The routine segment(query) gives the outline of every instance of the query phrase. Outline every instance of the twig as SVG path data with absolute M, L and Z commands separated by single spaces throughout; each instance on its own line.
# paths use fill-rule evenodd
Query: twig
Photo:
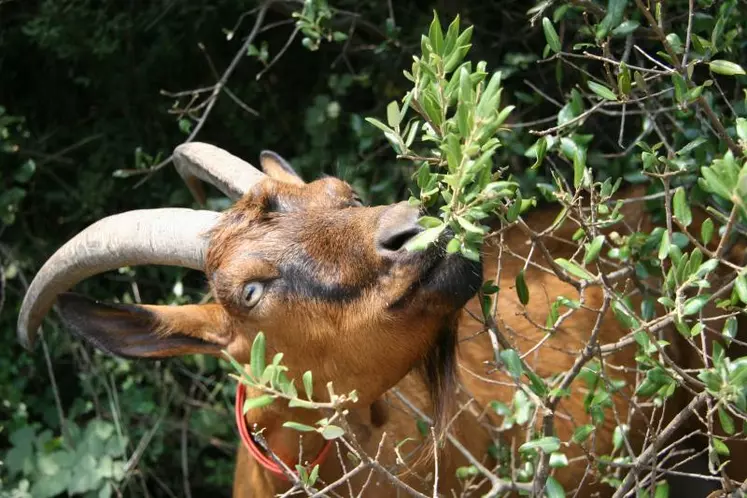
M 63 409 L 54 371 L 52 365 L 51 359 L 45 337 L 44 337 L 43 330 L 40 334 L 44 357 L 49 376 L 57 410 L 60 421 L 61 430 L 65 437 L 65 441 L 67 445 L 73 444 L 73 442 L 68 431 L 65 415 Z
M 694 15 L 694 0 L 689 0 L 688 9 L 688 23 L 686 33 L 686 38 L 682 63 L 683 66 L 686 66 L 691 42 L 692 28 L 692 23 Z
M 534 135 L 543 136 L 553 133 L 572 125 L 584 119 L 590 115 L 598 109 L 608 103 L 606 100 L 601 100 L 586 111 L 581 114 L 562 124 L 554 127 L 543 130 L 530 130 L 530 133 Z
M 244 57 L 249 46 L 254 40 L 264 20 L 267 11 L 274 0 L 267 0 L 258 10 L 257 17 L 251 32 L 245 39 L 239 50 L 235 53 L 234 57 L 219 80 L 215 85 L 207 101 L 208 102 L 200 117 L 184 143 L 191 142 L 201 130 L 213 109 L 219 95 L 226 85 L 228 80 L 240 62 Z M 134 186 L 136 188 L 143 184 L 156 172 L 171 162 L 174 154 L 170 154 L 168 157 L 159 163 L 142 172 L 148 174 Z
M 292 33 L 288 38 L 282 48 L 268 64 L 265 68 L 260 71 L 255 77 L 256 80 L 259 80 L 268 70 L 272 68 L 277 61 L 281 58 L 288 49 L 291 44 L 296 37 L 300 30 L 301 29 L 297 26 Z
M 655 440 L 634 460 L 633 467 L 628 473 L 613 496 L 613 498 L 621 498 L 625 496 L 632 486 L 636 478 L 637 472 L 641 466 L 647 465 L 652 458 L 656 456 L 658 446 L 674 434 L 680 426 L 684 424 L 693 412 L 699 410 L 703 405 L 708 397 L 707 391 L 703 391 L 697 396 L 678 414 L 669 423 L 657 436 Z
M 676 67 L 678 72 L 683 75 L 688 86 L 692 87 L 692 82 L 687 76 L 687 70 L 681 62 L 678 56 L 669 43 L 663 30 L 656 22 L 649 9 L 643 4 L 642 0 L 635 0 L 638 7 L 661 42 L 670 58 Z M 728 134 L 725 128 L 718 117 L 713 111 L 705 97 L 702 94 L 696 101 L 709 120 L 716 131 L 717 136 L 722 140 L 737 158 L 741 157 L 743 153 L 741 149 L 732 139 Z M 641 51 L 646 56 L 645 52 Z
M 472 465 L 491 482 L 492 488 L 485 496 L 496 496 L 500 493 L 508 491 L 521 491 L 528 492 L 532 489 L 531 484 L 523 483 L 511 482 L 500 478 L 488 469 L 448 431 L 446 434 L 448 440 L 468 461 Z M 434 421 L 417 407 L 395 387 L 391 391 L 399 400 L 419 418 L 428 424 L 432 425 Z
M 181 460 L 182 474 L 183 490 L 185 498 L 191 498 L 191 488 L 189 480 L 188 445 L 187 439 L 190 418 L 192 409 L 190 405 L 186 405 L 181 426 Z M 194 383 L 190 388 L 189 396 L 192 397 L 194 394 Z
M 738 207 L 735 202 L 731 211 L 725 228 L 724 233 L 715 252 L 715 258 L 721 259 L 726 249 L 727 245 L 726 243 L 730 237 L 735 223 L 737 218 L 738 212 Z

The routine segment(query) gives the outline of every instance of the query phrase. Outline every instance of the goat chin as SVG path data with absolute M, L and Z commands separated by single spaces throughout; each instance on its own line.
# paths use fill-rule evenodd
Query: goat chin
M 505 420 L 488 407 L 494 400 L 511 406 L 516 389 L 512 378 L 490 366 L 495 363 L 494 350 L 484 325 L 473 317 L 482 317 L 481 304 L 477 297 L 470 298 L 458 320 L 458 345 L 457 386 L 449 394 L 448 434 L 445 443 L 433 446 L 430 436 L 422 437 L 415 421 L 431 415 L 434 411 L 426 382 L 418 369 L 414 369 L 371 405 L 350 407 L 355 435 L 362 448 L 401 481 L 424 494 L 433 494 L 434 484 L 442 496 L 460 495 L 469 482 L 455 478 L 457 468 L 471 464 L 464 453 L 472 454 L 488 468 L 496 468 L 495 459 L 482 459 L 496 443 L 500 457 L 508 460 L 526 438 L 526 427 L 502 425 Z M 517 228 L 504 231 L 501 249 L 498 244 L 485 244 L 481 264 L 449 261 L 424 284 L 455 294 L 457 299 L 474 296 L 480 281 L 469 276 L 476 272 L 485 279 L 494 279 L 500 290 L 494 303 L 497 327 L 535 372 L 543 377 L 570 370 L 588 341 L 598 316 L 595 312 L 581 309 L 572 314 L 559 330 L 547 338 L 539 325 L 545 323 L 548 307 L 558 296 L 577 297 L 575 288 L 552 275 L 529 264 L 524 273 L 532 300 L 523 308 L 514 290 L 516 275 L 524 268 L 531 246 L 529 239 Z M 603 424 L 597 427 L 585 450 L 575 444 L 563 449 L 571 464 L 552 473 L 568 492 L 577 489 L 576 497 L 611 496 L 615 489 L 599 481 L 593 469 L 587 468 L 586 451 L 598 456 L 611 453 L 614 428 L 621 423 L 628 423 L 631 449 L 637 453 L 645 438 L 682 410 L 689 400 L 681 388 L 661 411 L 645 406 L 632 407 L 629 401 L 636 384 L 635 342 L 605 358 L 609 378 L 625 382 L 623 387 L 612 395 L 616 416 L 608 409 Z M 238 450 L 233 497 L 270 497 L 289 489 L 290 484 L 269 474 L 242 448 Z M 570 385 L 571 395 L 559 403 L 554 416 L 554 433 L 563 441 L 569 441 L 576 427 L 590 422 L 583 400 L 589 389 L 579 378 Z M 392 497 L 407 494 L 379 471 L 364 471 L 345 477 L 354 491 L 368 497 Z M 348 458 L 349 451 L 341 445 L 321 466 L 317 488 L 332 484 L 356 467 L 357 460 Z M 567 222 L 554 233 L 559 237 L 544 239 L 552 258 L 571 257 L 576 247 L 560 240 L 570 240 L 576 227 Z M 684 368 L 697 362 L 675 331 L 665 329 L 663 338 L 671 342 L 670 356 Z M 730 443 L 732 465 L 725 468 L 732 479 L 743 480 L 747 475 L 743 462 L 747 454 L 747 442 Z M 610 345 L 628 333 L 609 312 L 600 323 L 598 342 Z M 557 213 L 554 207 L 535 211 L 525 218 L 528 225 L 538 232 L 550 224 Z M 630 203 L 622 209 L 627 221 L 650 229 L 651 220 L 645 215 L 642 203 Z M 590 287 L 585 292 L 585 308 L 600 309 L 603 301 L 601 289 Z M 479 496 L 491 487 L 478 475 L 472 483 L 471 496 Z M 619 196 L 623 198 L 643 195 L 641 189 L 628 189 Z M 448 280 L 468 278 L 474 282 L 453 286 Z M 507 463 L 497 467 L 499 474 L 512 468 Z M 539 413 L 535 427 L 539 432 L 543 416 Z M 705 218 L 702 212 L 694 230 Z M 679 436 L 693 429 L 685 426 Z M 309 440 L 312 450 L 320 444 Z M 619 282 L 620 289 L 630 282 Z M 547 263 L 535 254 L 541 264 Z

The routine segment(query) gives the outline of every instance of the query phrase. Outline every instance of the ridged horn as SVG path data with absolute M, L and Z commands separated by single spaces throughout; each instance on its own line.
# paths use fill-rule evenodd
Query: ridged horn
M 218 147 L 209 144 L 197 142 L 189 142 L 176 147 L 173 154 L 175 167 L 194 197 L 203 206 L 205 202 L 205 195 L 200 180 L 210 183 L 217 188 L 233 201 L 239 200 L 264 174 L 247 162 Z
M 211 211 L 199 211 L 182 208 L 164 208 L 131 211 L 106 217 L 92 224 L 59 248 L 46 262 L 33 279 L 24 298 L 19 315 L 17 332 L 19 341 L 29 350 L 33 347 L 39 326 L 59 295 L 88 277 L 125 266 L 150 264 L 186 267 L 203 271 L 208 242 L 207 233 L 216 223 L 221 214 Z

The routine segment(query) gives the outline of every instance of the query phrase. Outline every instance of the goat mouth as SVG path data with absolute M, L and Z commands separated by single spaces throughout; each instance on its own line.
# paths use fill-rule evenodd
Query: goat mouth
M 427 250 L 420 256 L 422 264 L 419 274 L 406 291 L 389 306 L 390 309 L 400 308 L 406 305 L 418 294 L 423 292 L 440 296 L 456 309 L 461 308 L 476 294 L 482 283 L 482 263 L 467 259 L 459 254 L 446 254 L 443 245 L 439 243 Z

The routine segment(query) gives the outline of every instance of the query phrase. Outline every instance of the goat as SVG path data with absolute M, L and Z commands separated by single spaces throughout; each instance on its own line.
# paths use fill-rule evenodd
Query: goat
M 442 497 L 460 493 L 468 481 L 456 477 L 457 469 L 469 465 L 492 468 L 482 457 L 499 438 L 499 459 L 513 457 L 512 442 L 523 441 L 526 429 L 516 425 L 497 431 L 503 418 L 488 407 L 493 400 L 511 405 L 516 384 L 509 375 L 495 369 L 494 346 L 483 322 L 469 317 L 482 316 L 480 299 L 475 297 L 483 282 L 500 272 L 495 308 L 501 311 L 499 327 L 540 377 L 571 370 L 595 329 L 599 345 L 628 340 L 628 345 L 606 357 L 612 377 L 626 382 L 613 396 L 617 420 L 609 414 L 586 445 L 571 445 L 564 450 L 571 464 L 552 473 L 567 490 L 579 488 L 578 496 L 609 493 L 611 488 L 586 476 L 585 454 L 610 454 L 615 426 L 624 421 L 630 424 L 628 439 L 634 452 L 659 421 L 648 418 L 652 410 L 630 403 L 636 381 L 636 344 L 609 312 L 597 313 L 604 306 L 600 289 L 587 287 L 584 306 L 571 315 L 559 330 L 549 337 L 535 323 L 544 323 L 548 302 L 577 293 L 573 286 L 537 266 L 529 264 L 524 277 L 533 300 L 524 308 L 511 290 L 531 251 L 525 233 L 514 227 L 502 232 L 502 243 L 485 243 L 481 264 L 446 252 L 437 244 L 422 252 L 409 252 L 403 246 L 420 232 L 418 209 L 405 203 L 365 208 L 347 183 L 329 176 L 306 184 L 280 155 L 265 151 L 259 156 L 263 174 L 244 161 L 216 147 L 198 142 L 180 145 L 173 153 L 176 167 L 197 200 L 205 200 L 200 181 L 213 184 L 236 203 L 224 213 L 172 208 L 133 211 L 102 218 L 66 243 L 41 267 L 24 298 L 18 322 L 19 339 L 29 349 L 45 316 L 55 304 L 70 331 L 107 353 L 132 358 L 157 358 L 203 353 L 220 357 L 224 349 L 240 363 L 249 363 L 252 341 L 260 330 L 266 337 L 268 355 L 282 351 L 292 379 L 311 369 L 315 380 L 314 399 L 327 399 L 326 384 L 332 382 L 337 392 L 357 391 L 359 400 L 348 407 L 355 438 L 369 455 L 378 455 L 372 478 L 365 472 L 348 472 L 356 465 L 335 454 L 320 435 L 308 432 L 300 443 L 297 432 L 282 425 L 289 420 L 312 425 L 323 414 L 277 402 L 236 417 L 246 444 L 238 448 L 233 489 L 234 497 L 269 497 L 288 490 L 292 483 L 277 471 L 279 461 L 293 469 L 297 461 L 320 462 L 319 481 L 328 485 L 345 476 L 352 489 L 375 497 L 398 496 L 405 491 L 431 494 L 435 485 Z M 77 282 L 108 270 L 135 264 L 176 265 L 204 271 L 216 302 L 177 306 L 105 304 L 68 292 Z M 568 388 L 572 394 L 557 404 L 555 432 L 562 442 L 570 440 L 575 428 L 589 419 L 584 407 L 585 385 L 577 379 Z M 576 227 L 566 221 L 545 244 L 552 257 L 571 257 L 576 247 L 567 243 Z M 509 475 L 474 486 L 473 491 L 531 491 Z M 414 418 L 428 419 L 449 432 L 445 444 L 429 445 L 435 434 L 422 435 Z M 524 218 L 526 224 L 539 232 L 556 216 L 553 209 L 539 209 Z M 623 209 L 627 220 L 646 220 L 642 204 L 630 203 Z M 687 399 L 673 398 L 661 420 L 667 421 L 684 407 Z M 271 459 L 259 448 L 246 427 L 260 428 Z M 403 484 L 396 483 L 383 469 L 394 469 Z M 678 354 L 677 334 L 670 334 L 674 357 Z

